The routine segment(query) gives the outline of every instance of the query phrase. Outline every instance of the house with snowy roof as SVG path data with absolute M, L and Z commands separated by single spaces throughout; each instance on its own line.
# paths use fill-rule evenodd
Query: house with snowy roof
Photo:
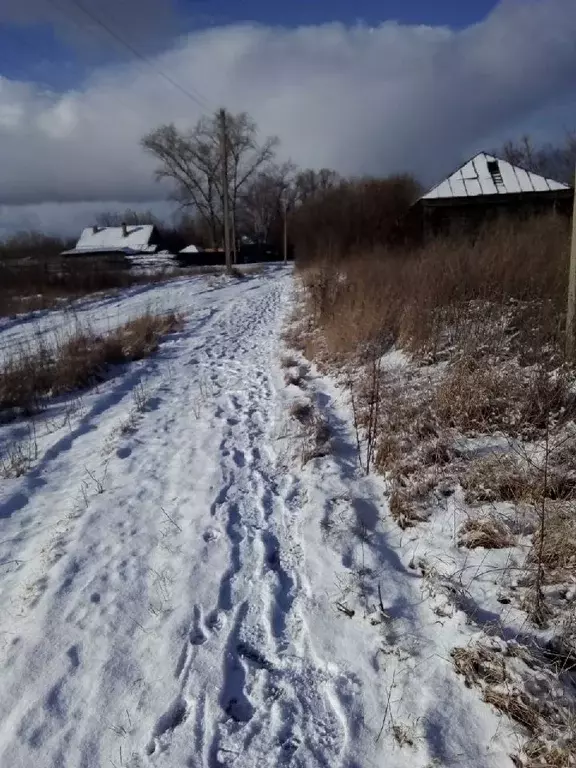
M 130 225 L 122 224 L 121 226 L 103 227 L 94 226 L 83 229 L 75 248 L 62 252 L 63 256 L 77 257 L 86 256 L 135 256 L 152 255 L 166 249 L 162 236 L 155 225 Z
M 413 212 L 418 214 L 425 234 L 433 234 L 450 229 L 473 227 L 488 219 L 503 215 L 527 217 L 551 211 L 567 215 L 571 214 L 574 190 L 567 185 L 526 170 L 487 153 L 480 152 L 421 197 L 413 207 Z

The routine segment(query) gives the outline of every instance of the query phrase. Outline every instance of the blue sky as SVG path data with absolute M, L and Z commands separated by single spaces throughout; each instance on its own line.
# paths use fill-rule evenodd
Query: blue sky
M 263 23 L 285 25 L 316 24 L 337 20 L 346 23 L 353 23 L 360 20 L 372 25 L 387 20 L 395 20 L 409 24 L 447 25 L 457 27 L 463 27 L 481 19 L 496 5 L 495 0 L 295 0 L 291 2 L 275 2 L 268 0 L 192 0 L 180 0 L 180 6 L 188 12 L 220 24 L 244 20 L 256 20 Z
M 120 29 L 112 23 L 125 39 L 150 53 L 160 51 L 173 35 L 253 20 L 262 24 L 284 26 L 315 25 L 336 21 L 349 25 L 360 23 L 374 25 L 390 20 L 405 24 L 444 26 L 460 29 L 483 19 L 498 4 L 493 0 L 385 0 L 336 0 L 277 2 L 261 0 L 175 0 L 173 23 L 156 38 L 144 39 L 128 27 Z M 19 80 L 33 80 L 58 90 L 74 87 L 97 65 L 120 59 L 127 54 L 91 24 L 90 19 L 71 6 L 71 13 L 63 6 L 55 5 L 53 24 L 46 20 L 32 17 L 29 23 L 0 20 L 0 75 Z M 86 6 L 105 19 L 96 1 L 82 0 Z M 86 34 L 79 46 L 71 31 L 82 28 Z M 71 26 L 63 30 L 68 20 Z M 167 8 L 170 0 L 164 0 Z

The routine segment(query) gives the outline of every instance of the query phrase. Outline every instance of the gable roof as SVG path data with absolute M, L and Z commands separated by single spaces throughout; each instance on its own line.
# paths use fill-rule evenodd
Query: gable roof
M 478 197 L 484 195 L 499 195 L 539 192 L 547 192 L 563 190 L 570 190 L 569 186 L 528 171 L 486 153 L 481 152 L 463 165 L 445 180 L 434 187 L 420 199 L 424 200 L 469 197 Z
M 155 229 L 153 225 L 126 226 L 126 236 L 122 226 L 116 227 L 89 227 L 84 229 L 74 249 L 65 252 L 65 255 L 76 255 L 100 252 L 145 253 L 154 253 L 157 247 L 149 244 Z

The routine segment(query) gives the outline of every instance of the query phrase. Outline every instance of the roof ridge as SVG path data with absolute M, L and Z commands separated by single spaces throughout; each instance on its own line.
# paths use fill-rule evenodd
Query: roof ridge
M 465 197 L 476 197 L 488 194 L 518 194 L 532 192 L 558 191 L 572 189 L 569 185 L 538 173 L 530 171 L 499 156 L 481 150 L 460 165 L 443 179 L 430 188 L 420 199 L 429 199 Z M 515 183 L 503 181 L 504 189 L 498 188 L 488 168 L 485 180 L 475 162 L 479 160 L 487 165 L 491 161 L 495 161 L 503 166 L 506 173 L 509 177 L 510 171 L 506 171 L 507 167 L 513 172 Z M 472 165 L 476 174 L 476 178 L 465 178 L 461 173 L 467 165 Z M 525 182 L 518 177 L 517 170 L 525 173 L 530 184 L 530 188 L 523 188 Z M 483 189 L 483 180 L 485 185 L 492 183 L 496 191 Z M 438 190 L 444 185 L 447 185 L 445 194 L 438 194 Z M 454 188 L 459 182 L 462 186 L 461 195 Z M 546 189 L 536 189 L 537 185 L 541 187 L 543 182 Z M 502 169 L 499 164 L 500 174 Z M 537 180 L 542 180 L 539 184 Z

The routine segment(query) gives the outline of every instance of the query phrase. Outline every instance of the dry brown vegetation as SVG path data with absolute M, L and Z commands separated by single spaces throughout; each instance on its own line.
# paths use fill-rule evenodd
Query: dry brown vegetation
M 300 266 L 302 305 L 290 341 L 322 366 L 338 373 L 348 389 L 357 434 L 359 465 L 367 472 L 366 452 L 373 451 L 372 466 L 389 480 L 388 510 L 401 529 L 423 525 L 452 498 L 455 545 L 469 549 L 506 549 L 520 543 L 526 558 L 513 552 L 514 574 L 506 576 L 514 585 L 501 601 L 526 610 L 534 625 L 550 625 L 552 639 L 548 653 L 523 647 L 455 649 L 454 665 L 470 685 L 480 686 L 485 700 L 527 729 L 527 740 L 516 765 L 576 765 L 576 749 L 571 682 L 563 689 L 563 674 L 574 667 L 576 656 L 576 628 L 573 584 L 576 580 L 576 444 L 576 375 L 563 353 L 569 234 L 569 221 L 552 215 L 524 221 L 493 221 L 472 236 L 451 235 L 413 249 L 383 247 L 362 251 L 350 249 L 337 260 L 326 258 L 331 249 Z M 553 706 L 519 683 L 536 674 L 557 697 Z
M 493 221 L 472 239 L 452 236 L 413 251 L 381 250 L 335 262 L 316 260 L 301 269 L 305 316 L 293 341 L 326 364 L 339 364 L 352 372 L 349 381 L 358 426 L 366 432 L 374 429 L 374 412 L 378 413 L 373 465 L 399 482 L 403 508 L 414 490 L 438 480 L 445 465 L 461 479 L 470 496 L 482 494 L 479 478 L 474 479 L 468 457 L 459 456 L 454 437 L 501 433 L 511 439 L 539 440 L 550 429 L 558 431 L 576 417 L 572 370 L 562 363 L 562 331 L 569 238 L 567 221 L 555 215 L 523 222 Z M 500 456 L 491 463 L 499 467 L 500 481 L 490 491 L 494 499 L 521 498 L 534 482 Z M 399 374 L 383 369 L 374 377 L 375 362 L 394 345 L 406 350 L 416 364 Z M 551 472 L 546 495 L 552 495 L 552 486 L 561 480 Z
M 337 261 L 319 258 L 300 270 L 307 293 L 310 313 L 316 325 L 321 326 L 330 356 L 339 356 L 366 350 L 372 343 L 381 348 L 397 342 L 429 362 L 449 358 L 456 343 L 462 353 L 477 353 L 489 358 L 503 342 L 514 352 L 545 351 L 558 353 L 565 293 L 569 242 L 568 221 L 551 215 L 522 223 L 502 221 L 489 224 L 475 239 L 454 236 L 436 240 L 423 247 L 409 250 L 382 248 Z
M 366 455 L 371 451 L 372 467 L 389 478 L 389 512 L 402 529 L 424 524 L 448 497 L 460 492 L 462 502 L 474 508 L 454 535 L 459 547 L 496 549 L 511 547 L 524 535 L 532 541 L 519 596 L 535 623 L 556 622 L 566 607 L 548 599 L 550 587 L 576 579 L 575 523 L 576 517 L 576 443 L 573 426 L 576 419 L 575 374 L 563 357 L 563 328 L 569 240 L 568 221 L 553 215 L 525 221 L 492 222 L 473 237 L 449 236 L 412 251 L 385 248 L 335 261 L 319 258 L 299 267 L 303 287 L 301 314 L 291 332 L 291 342 L 323 366 L 341 372 L 348 389 L 357 433 L 360 465 L 367 471 Z M 383 354 L 394 348 L 403 350 L 404 360 L 395 366 L 382 365 Z M 572 633 L 564 644 L 574 656 L 576 633 Z M 508 505 L 506 515 L 497 505 Z
M 509 530 L 505 524 L 494 515 L 488 515 L 481 517 L 467 520 L 459 530 L 459 544 L 471 549 L 482 547 L 488 549 L 502 549 L 510 546 L 512 542 L 512 538 Z
M 66 260 L 56 258 L 26 262 L 9 261 L 0 262 L 0 316 L 7 316 L 23 312 L 49 308 L 59 304 L 63 301 L 75 299 L 99 292 L 107 292 L 152 281 L 150 276 L 133 274 L 127 267 L 107 265 L 92 259 L 70 259 Z
M 506 643 L 479 643 L 466 647 L 455 648 L 451 654 L 455 670 L 463 676 L 467 686 L 478 686 L 482 691 L 484 700 L 519 724 L 527 733 L 527 740 L 519 754 L 512 757 L 514 764 L 523 768 L 534 768 L 545 766 L 557 768 L 567 768 L 575 764 L 576 752 L 576 736 L 574 716 L 570 695 L 571 681 L 565 672 L 558 675 L 550 668 L 544 655 L 536 648 L 528 648 L 513 641 Z
M 182 320 L 175 314 L 160 315 L 146 314 L 128 322 L 106 335 L 99 335 L 88 328 L 77 330 L 72 334 L 56 341 L 53 345 L 41 342 L 18 348 L 4 363 L 0 373 L 0 409 L 4 418 L 21 413 L 30 413 L 40 409 L 47 397 L 63 394 L 88 386 L 105 378 L 112 366 L 140 359 L 150 355 L 156 350 L 162 336 L 178 328 Z

